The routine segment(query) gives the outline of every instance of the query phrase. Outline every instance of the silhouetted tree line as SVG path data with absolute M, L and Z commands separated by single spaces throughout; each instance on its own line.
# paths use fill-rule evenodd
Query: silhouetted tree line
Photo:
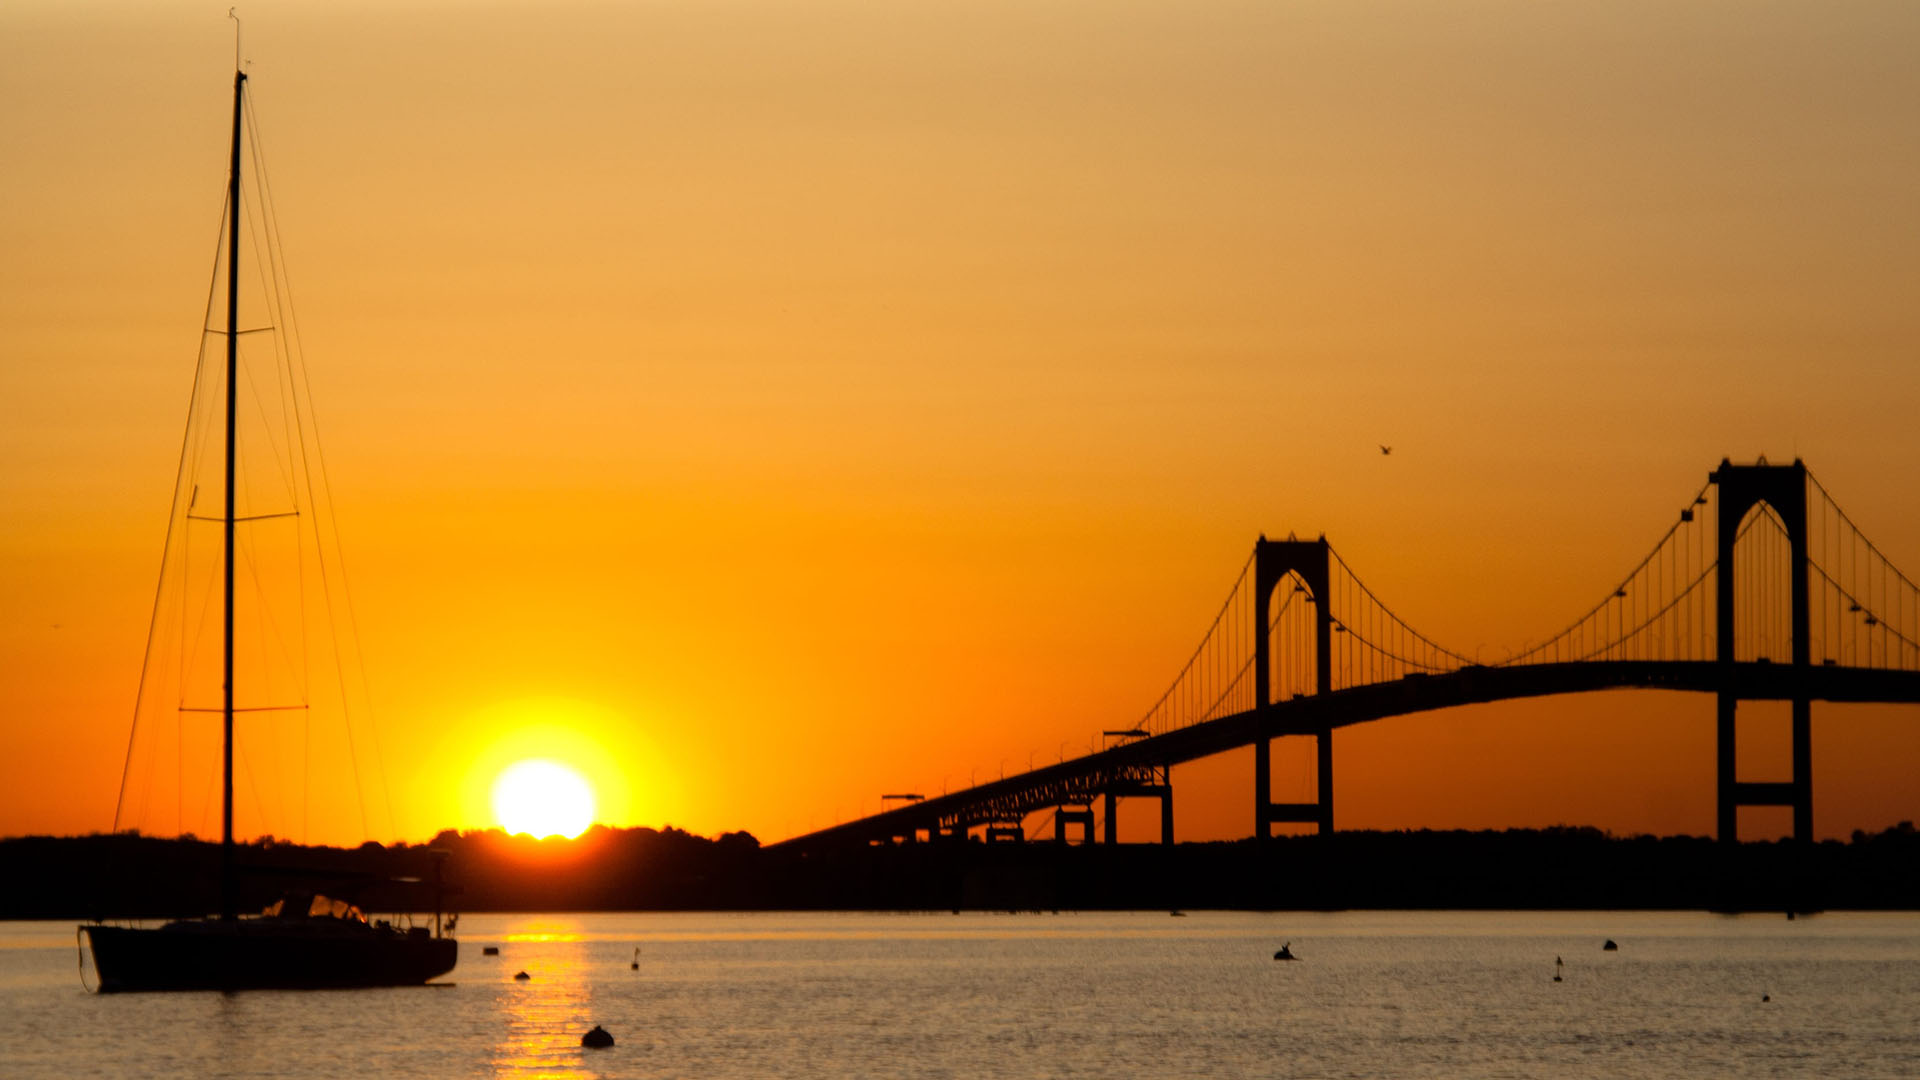
M 745 831 L 705 839 L 674 828 L 593 829 L 573 840 L 510 836 L 498 830 L 442 833 L 426 844 L 327 849 L 263 839 L 240 848 L 241 911 L 257 910 L 288 890 L 311 889 L 354 900 L 370 911 L 432 911 L 436 880 L 448 911 L 856 909 L 860 910 L 1225 908 L 1232 909 L 1450 908 L 1791 910 L 1920 908 L 1920 835 L 1905 821 L 1880 833 L 1855 832 L 1850 842 L 1722 844 L 1698 837 L 1615 837 L 1595 829 L 1371 832 L 1180 845 L 1059 846 L 1050 842 L 897 844 L 805 854 L 765 849 Z M 160 917 L 206 913 L 218 908 L 219 846 L 189 838 L 163 839 L 129 833 L 69 838 L 33 837 L 0 841 L 0 918 Z

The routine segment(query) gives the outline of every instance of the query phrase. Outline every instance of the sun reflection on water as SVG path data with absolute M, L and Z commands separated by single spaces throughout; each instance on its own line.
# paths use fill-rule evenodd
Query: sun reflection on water
M 540 915 L 519 918 L 510 923 L 500 935 L 501 940 L 512 942 L 577 942 L 585 939 L 584 929 L 577 919 Z
M 487 977 L 495 985 L 501 1016 L 500 1039 L 493 1048 L 491 1062 L 496 1076 L 590 1080 L 600 1074 L 588 1066 L 579 1037 L 593 1025 L 589 981 L 580 927 L 563 920 L 543 918 L 510 927 L 499 939 L 512 945 Z M 531 978 L 516 981 L 515 973 L 524 970 Z

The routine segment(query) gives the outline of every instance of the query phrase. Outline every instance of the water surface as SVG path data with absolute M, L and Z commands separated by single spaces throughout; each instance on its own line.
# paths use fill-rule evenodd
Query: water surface
M 461 922 L 461 961 L 446 985 L 388 990 L 92 995 L 83 990 L 71 924 L 0 923 L 0 1077 L 664 1077 L 1483 1077 L 1920 1076 L 1920 914 L 1830 914 L 1807 918 L 1666 913 L 1147 913 L 1073 914 L 706 914 L 469 916 Z M 597 1022 L 619 1039 L 610 1051 L 583 1050 L 578 1037 Z M 1270 959 L 1285 941 L 1301 959 L 1291 964 Z

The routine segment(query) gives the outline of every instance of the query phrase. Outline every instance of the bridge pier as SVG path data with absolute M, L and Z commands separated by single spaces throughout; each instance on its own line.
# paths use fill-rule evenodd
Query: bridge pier
M 1072 825 L 1082 828 L 1082 844 L 1091 845 L 1094 841 L 1094 814 L 1090 805 L 1076 808 L 1061 807 L 1057 809 L 1055 817 L 1055 841 L 1061 844 L 1068 843 L 1068 830 Z
M 1316 825 L 1320 834 L 1330 834 L 1334 831 L 1333 818 L 1333 782 L 1332 733 L 1330 729 L 1313 733 L 1316 744 L 1317 796 L 1314 802 L 1278 803 L 1271 800 L 1271 739 L 1261 739 L 1254 744 L 1256 756 L 1256 835 L 1262 838 L 1271 836 L 1271 825 L 1278 823 L 1303 823 Z
M 1160 766 L 1155 770 L 1158 774 L 1157 782 L 1145 783 L 1132 783 L 1107 788 L 1102 794 L 1104 802 L 1104 842 L 1110 846 L 1118 843 L 1117 812 L 1119 797 L 1147 797 L 1160 799 L 1161 845 L 1174 844 L 1173 813 L 1173 794 L 1170 766 Z
M 1738 842 L 1738 809 L 1742 806 L 1791 806 L 1793 811 L 1793 838 L 1799 843 L 1813 842 L 1810 698 L 1800 694 L 1792 698 L 1792 776 L 1785 782 L 1742 782 L 1737 779 L 1737 709 L 1743 697 L 1734 666 L 1737 661 L 1734 548 L 1741 524 L 1754 506 L 1765 503 L 1779 518 L 1788 535 L 1791 601 L 1791 660 L 1795 673 L 1804 677 L 1810 666 L 1810 617 L 1807 524 L 1806 469 L 1800 460 L 1786 467 L 1761 464 L 1736 466 L 1725 458 L 1709 479 L 1718 489 L 1716 604 L 1716 651 L 1722 668 L 1716 716 L 1717 836 L 1724 843 Z
M 1776 782 L 1741 781 L 1737 779 L 1737 706 L 1741 698 L 1724 690 L 1719 695 L 1717 742 L 1717 837 L 1726 842 L 1738 841 L 1738 809 L 1743 806 L 1789 806 L 1793 813 L 1792 836 L 1796 842 L 1812 842 L 1813 836 L 1811 769 L 1811 701 L 1804 699 L 1792 700 L 1791 752 L 1792 774 L 1788 780 Z
M 1254 742 L 1255 764 L 1254 787 L 1255 837 L 1263 842 L 1270 836 L 1273 807 L 1271 796 L 1271 739 L 1261 738 Z
M 1811 753 L 1811 702 L 1804 697 L 1793 701 L 1792 736 L 1793 784 L 1795 789 L 1794 814 L 1794 837 L 1809 844 L 1814 840 Z

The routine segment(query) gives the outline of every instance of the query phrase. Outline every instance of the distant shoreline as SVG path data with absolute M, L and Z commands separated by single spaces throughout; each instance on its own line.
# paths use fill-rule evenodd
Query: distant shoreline
M 1701 837 L 1613 837 L 1591 827 L 1468 832 L 1374 832 L 1176 845 L 1061 846 L 1052 842 L 907 844 L 801 855 L 763 848 L 746 832 L 706 839 L 675 829 L 593 829 L 576 840 L 535 840 L 492 831 L 441 834 L 428 844 L 340 849 L 267 842 L 242 845 L 242 910 L 256 910 L 293 887 L 352 898 L 368 911 L 432 910 L 432 882 L 440 876 L 445 911 L 498 912 L 548 911 L 1349 910 L 1686 910 L 1721 911 L 1920 910 L 1920 835 L 1906 822 L 1882 832 L 1810 845 L 1782 841 L 1724 845 Z M 0 919 L 155 918 L 202 914 L 217 907 L 218 844 L 122 834 L 0 840 Z

